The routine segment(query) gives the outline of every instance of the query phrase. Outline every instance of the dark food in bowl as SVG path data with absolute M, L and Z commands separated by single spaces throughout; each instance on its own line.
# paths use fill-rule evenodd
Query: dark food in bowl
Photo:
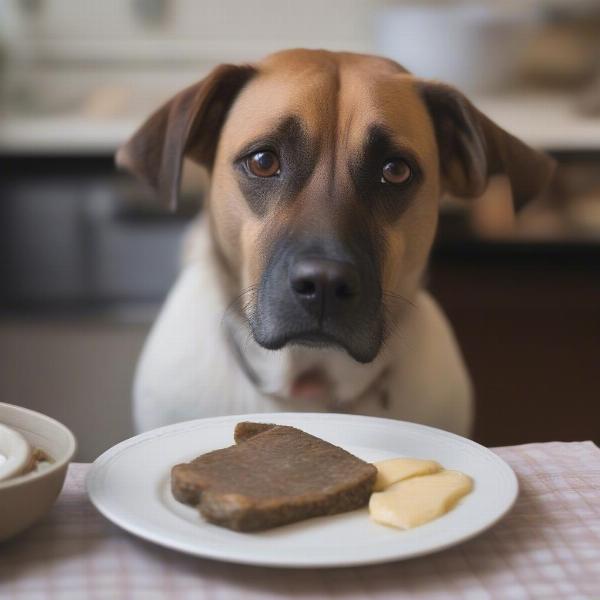
M 21 474 L 27 474 L 31 472 L 42 470 L 50 466 L 54 462 L 52 458 L 45 452 L 39 448 L 35 448 L 32 453 L 29 462 Z
M 234 434 L 236 445 L 202 455 L 190 462 L 174 466 L 171 475 L 171 484 L 174 497 L 181 502 L 197 507 L 204 518 L 212 523 L 238 531 L 258 531 L 314 517 L 350 511 L 367 505 L 378 472 L 374 466 L 359 459 L 343 449 L 293 427 L 267 424 L 243 422 L 237 425 Z

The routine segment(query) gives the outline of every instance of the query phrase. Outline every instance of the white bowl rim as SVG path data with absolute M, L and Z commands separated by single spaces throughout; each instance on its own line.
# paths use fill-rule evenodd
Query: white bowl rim
M 0 482 L 0 491 L 46 477 L 59 470 L 70 462 L 77 449 L 77 442 L 74 435 L 69 428 L 59 421 L 40 412 L 16 405 L 0 402 L 0 409 L 6 407 L 20 411 L 42 419 L 55 425 L 66 435 L 68 444 L 67 451 L 61 458 L 54 461 L 51 466 L 41 471 L 29 473 L 5 480 Z

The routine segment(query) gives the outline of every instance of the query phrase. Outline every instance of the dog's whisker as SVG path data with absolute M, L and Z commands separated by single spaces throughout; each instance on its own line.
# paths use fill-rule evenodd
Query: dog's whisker
M 239 317 L 249 325 L 249 319 L 248 310 L 255 300 L 255 294 L 258 289 L 258 284 L 252 284 L 243 289 L 242 291 L 231 300 L 225 309 L 221 321 L 221 326 L 225 327 L 228 316 L 234 314 Z
M 413 308 L 416 308 L 416 303 L 411 300 L 405 296 L 402 295 L 395 292 L 390 291 L 386 290 L 383 290 L 382 295 L 384 298 L 389 299 L 395 301 L 401 302 L 408 305 Z

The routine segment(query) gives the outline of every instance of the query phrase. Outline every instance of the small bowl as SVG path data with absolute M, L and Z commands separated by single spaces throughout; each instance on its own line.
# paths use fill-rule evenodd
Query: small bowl
M 71 431 L 59 422 L 43 414 L 24 408 L 0 402 L 0 423 L 15 431 L 26 439 L 32 448 L 40 449 L 52 459 L 52 463 L 46 468 L 0 481 L 0 541 L 7 539 L 26 529 L 45 515 L 54 503 L 63 486 L 68 465 L 76 450 L 76 440 Z

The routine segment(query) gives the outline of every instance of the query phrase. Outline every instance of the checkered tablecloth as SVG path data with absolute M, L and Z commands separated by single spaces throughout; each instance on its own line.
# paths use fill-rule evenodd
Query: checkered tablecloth
M 494 450 L 512 466 L 520 479 L 521 493 L 515 507 L 505 519 L 478 538 L 438 554 L 402 562 L 360 568 L 309 570 L 273 569 L 234 565 L 190 557 L 143 542 L 118 529 L 97 513 L 85 495 L 84 480 L 89 465 L 75 464 L 70 468 L 65 488 L 48 518 L 20 537 L 0 546 L 0 599 L 136 599 L 143 600 L 212 599 L 313 598 L 384 599 L 394 600 L 418 598 L 445 599 L 523 599 L 564 598 L 570 600 L 600 598 L 600 449 L 590 442 L 570 443 L 557 442 L 501 448 Z

